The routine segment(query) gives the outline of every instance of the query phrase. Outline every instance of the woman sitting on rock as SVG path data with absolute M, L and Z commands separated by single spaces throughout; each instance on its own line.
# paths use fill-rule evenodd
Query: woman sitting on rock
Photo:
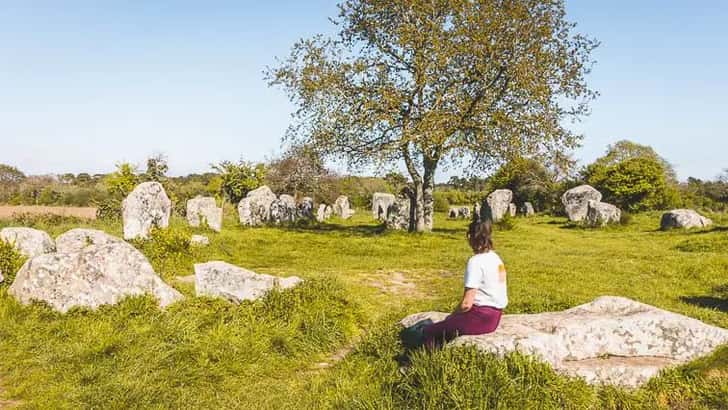
M 487 220 L 482 222 L 476 221 L 470 224 L 467 237 L 474 254 L 468 261 L 465 272 L 464 291 L 463 297 L 457 309 L 443 321 L 429 325 L 424 328 L 425 345 L 431 348 L 445 341 L 449 341 L 459 335 L 477 335 L 489 333 L 495 331 L 500 321 L 502 313 L 508 302 L 506 280 L 506 269 L 500 257 L 495 253 L 491 237 L 492 231 L 492 223 Z

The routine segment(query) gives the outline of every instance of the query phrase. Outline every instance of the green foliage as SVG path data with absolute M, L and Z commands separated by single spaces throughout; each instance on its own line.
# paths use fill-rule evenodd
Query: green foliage
M 510 189 L 514 195 L 514 202 L 519 205 L 530 201 L 536 210 L 550 210 L 561 207 L 559 193 L 563 188 L 563 184 L 558 179 L 558 175 L 551 171 L 541 162 L 535 159 L 523 158 L 518 158 L 508 162 L 488 179 L 490 189 Z
M 516 218 L 512 217 L 507 212 L 502 218 L 497 221 L 493 223 L 495 230 L 500 231 L 508 231 L 512 230 L 517 226 L 517 222 Z
M 81 224 L 82 220 L 79 218 L 71 216 L 63 216 L 55 214 L 45 213 L 40 214 L 36 213 L 15 213 L 10 220 L 11 223 L 18 226 L 30 227 L 43 230 L 45 228 L 53 226 L 57 226 L 67 224 Z
M 128 163 L 120 163 L 116 165 L 117 169 L 115 172 L 106 176 L 103 181 L 106 188 L 112 197 L 119 199 L 125 198 L 136 186 L 139 182 L 139 177 L 134 166 Z
M 435 211 L 438 212 L 448 212 L 448 211 L 450 204 L 447 199 L 444 195 L 437 195 L 437 192 L 434 196 L 434 200 L 433 202 Z
M 293 145 L 286 150 L 281 157 L 269 162 L 265 177 L 266 184 L 275 192 L 284 192 L 295 195 L 304 196 L 317 196 L 320 192 L 329 190 L 332 175 L 325 165 L 321 155 L 309 146 L 305 145 Z
M 191 232 L 188 228 L 174 227 L 164 229 L 152 228 L 149 239 L 136 239 L 131 242 L 146 255 L 152 265 L 161 270 L 165 270 L 165 266 L 174 266 L 189 261 L 190 256 L 193 254 L 191 247 Z
M 168 171 L 168 162 L 166 157 L 162 154 L 157 154 L 152 156 L 147 159 L 146 169 L 145 173 L 141 177 L 144 181 L 165 182 L 167 179 L 166 174 Z
M 223 161 L 211 167 L 220 174 L 220 194 L 231 203 L 237 204 L 248 192 L 257 188 L 264 184 L 265 173 L 265 166 L 262 164 L 255 165 L 241 160 L 237 163 L 229 161 Z
M 17 251 L 13 245 L 2 240 L 0 240 L 0 273 L 3 278 L 3 282 L 0 283 L 0 286 L 8 286 L 13 283 L 16 274 L 23 264 L 26 258 Z

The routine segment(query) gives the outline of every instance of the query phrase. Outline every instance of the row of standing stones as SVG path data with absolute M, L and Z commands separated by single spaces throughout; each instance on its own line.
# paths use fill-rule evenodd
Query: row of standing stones
M 458 337 L 451 345 L 473 345 L 485 351 L 498 354 L 517 351 L 534 356 L 551 364 L 557 371 L 581 377 L 594 384 L 604 383 L 632 387 L 640 385 L 666 367 L 682 363 L 709 353 L 719 345 L 728 342 L 728 331 L 684 316 L 662 310 L 624 298 L 604 296 L 590 303 L 560 312 L 504 316 L 501 326 L 494 334 Z M 153 294 L 163 307 L 182 299 L 179 292 L 162 281 L 142 253 L 124 240 L 93 229 L 72 229 L 53 240 L 46 232 L 28 228 L 5 228 L 0 231 L 0 239 L 12 243 L 29 259 L 17 273 L 8 291 L 23 303 L 42 300 L 61 313 L 75 307 L 95 308 L 105 304 L 114 304 L 127 296 Z M 220 297 L 235 303 L 260 297 L 273 288 L 288 289 L 302 282 L 297 276 L 285 278 L 259 274 L 219 260 L 194 265 L 195 289 L 198 296 Z M 168 223 L 172 205 L 160 184 L 146 183 L 137 187 L 123 203 L 124 239 L 146 238 L 152 226 L 165 227 Z M 248 195 L 237 207 L 241 223 L 248 225 L 291 221 L 299 217 L 311 218 L 314 203 L 305 197 L 299 205 L 286 195 L 276 197 L 266 186 Z M 372 215 L 392 228 L 404 230 L 409 223 L 410 208 L 408 199 L 378 192 L 373 196 Z M 562 198 L 570 219 L 576 221 L 588 220 L 590 209 L 608 209 L 600 204 L 601 195 L 590 187 L 577 187 Z M 203 223 L 216 230 L 221 229 L 222 211 L 211 198 L 194 198 L 188 202 L 188 222 L 195 227 Z M 497 190 L 487 197 L 478 213 L 486 213 L 496 220 L 515 211 L 511 191 Z M 710 221 L 686 209 L 665 213 L 662 224 L 671 227 L 707 226 Z M 321 205 L 316 219 L 323 220 L 335 212 L 343 217 L 352 216 L 347 200 L 339 198 L 333 206 Z M 446 313 L 428 312 L 408 316 L 400 324 L 409 326 L 423 319 L 442 320 Z M 525 203 L 523 215 L 530 215 Z

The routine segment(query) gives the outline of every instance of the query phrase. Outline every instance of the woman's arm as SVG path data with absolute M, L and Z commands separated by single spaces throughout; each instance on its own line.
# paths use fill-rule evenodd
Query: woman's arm
M 459 313 L 464 313 L 468 311 L 472 308 L 477 291 L 477 289 L 473 288 L 465 288 L 462 300 L 456 312 Z

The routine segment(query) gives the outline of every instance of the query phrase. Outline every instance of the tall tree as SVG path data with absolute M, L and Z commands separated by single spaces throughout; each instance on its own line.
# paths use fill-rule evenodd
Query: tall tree
M 415 230 L 426 231 L 432 228 L 434 176 L 439 166 L 448 161 L 486 171 L 513 157 L 569 149 L 577 145 L 580 138 L 562 124 L 588 114 L 588 103 L 596 94 L 586 86 L 585 78 L 592 64 L 590 54 L 598 42 L 574 32 L 575 25 L 566 20 L 564 0 L 347 0 L 339 5 L 339 16 L 333 21 L 341 28 L 336 37 L 328 38 L 320 35 L 300 41 L 293 46 L 290 56 L 265 74 L 271 85 L 282 85 L 298 108 L 286 138 L 318 146 L 331 157 L 345 161 L 352 167 L 403 161 L 413 183 Z

